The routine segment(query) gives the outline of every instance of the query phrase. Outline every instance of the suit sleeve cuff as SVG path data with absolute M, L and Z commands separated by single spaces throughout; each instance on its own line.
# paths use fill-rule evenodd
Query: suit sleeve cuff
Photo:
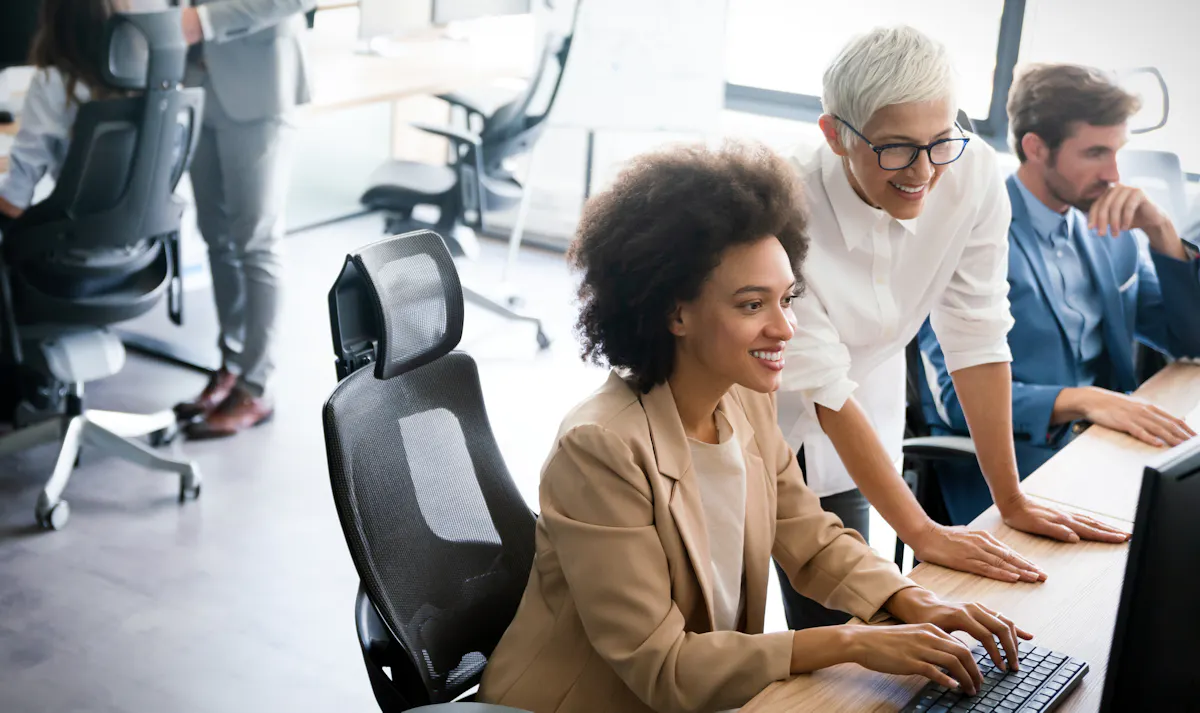
M 1019 387 L 1014 384 L 1014 392 L 1019 388 L 1024 392 L 1014 399 L 1013 418 L 1013 429 L 1015 433 L 1028 435 L 1032 443 L 1042 445 L 1051 441 L 1053 437 L 1051 422 L 1056 401 L 1064 387 L 1055 385 L 1023 385 Z
M 201 26 L 203 39 L 206 42 L 213 42 L 215 35 L 213 29 L 209 12 L 210 8 L 202 5 L 196 8 L 197 16 Z

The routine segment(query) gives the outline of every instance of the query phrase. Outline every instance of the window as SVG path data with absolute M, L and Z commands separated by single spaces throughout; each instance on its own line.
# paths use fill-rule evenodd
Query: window
M 1136 4 L 1123 0 L 1091 0 L 1084 4 L 1075 0 L 1027 0 L 1018 65 L 1039 61 L 1080 63 L 1118 72 L 1146 66 L 1157 67 L 1167 84 L 1170 103 L 1168 123 L 1160 130 L 1131 137 L 1129 147 L 1170 151 L 1179 155 L 1186 171 L 1200 174 L 1200 85 L 1196 82 L 1200 68 L 1200 46 L 1195 36 L 1200 24 L 1200 3 L 1174 0 L 1140 0 Z M 1161 94 L 1152 89 L 1146 93 L 1147 82 L 1139 81 L 1129 89 L 1143 95 L 1146 108 L 1130 125 L 1155 124 L 1160 116 Z
M 947 45 L 960 77 L 960 106 L 974 119 L 988 117 L 1004 0 L 926 0 L 904 3 L 893 0 L 848 0 L 828 4 L 785 0 L 729 0 L 726 69 L 726 80 L 731 84 L 820 97 L 823 71 L 849 39 L 876 26 L 910 24 Z

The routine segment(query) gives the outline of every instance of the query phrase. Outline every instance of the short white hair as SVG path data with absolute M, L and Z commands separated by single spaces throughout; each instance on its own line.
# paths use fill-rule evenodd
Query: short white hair
M 956 110 L 956 88 L 955 73 L 945 46 L 912 27 L 902 26 L 877 28 L 850 41 L 824 72 L 822 104 L 824 112 L 839 117 L 859 131 L 882 108 L 895 104 L 949 99 L 952 117 Z M 838 130 L 844 146 L 855 136 L 839 121 Z

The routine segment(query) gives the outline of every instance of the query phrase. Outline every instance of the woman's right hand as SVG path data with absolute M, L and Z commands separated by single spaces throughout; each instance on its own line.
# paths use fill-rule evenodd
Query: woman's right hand
M 987 532 L 970 530 L 964 527 L 950 527 L 933 524 L 913 542 L 908 543 L 913 549 L 914 555 L 918 560 L 1006 582 L 1026 581 L 1035 582 L 1046 579 L 1046 575 L 1038 567 Z
M 959 685 L 965 694 L 974 696 L 984 681 L 969 648 L 962 642 L 933 624 L 913 624 L 889 626 L 846 626 L 849 642 L 848 652 L 850 660 L 868 669 L 884 673 L 903 675 L 920 675 L 948 688 L 954 688 Z

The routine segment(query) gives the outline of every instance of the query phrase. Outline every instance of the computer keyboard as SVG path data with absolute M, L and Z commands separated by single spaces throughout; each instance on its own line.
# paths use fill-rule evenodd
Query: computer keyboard
M 968 697 L 962 693 L 931 682 L 918 692 L 904 709 L 904 713 L 983 713 L 995 711 L 1005 713 L 1045 713 L 1054 709 L 1079 683 L 1088 670 L 1087 662 L 1019 641 L 1018 648 L 1020 671 L 1007 672 L 997 668 L 982 645 L 974 646 L 972 653 L 979 666 L 984 681 L 977 695 Z

